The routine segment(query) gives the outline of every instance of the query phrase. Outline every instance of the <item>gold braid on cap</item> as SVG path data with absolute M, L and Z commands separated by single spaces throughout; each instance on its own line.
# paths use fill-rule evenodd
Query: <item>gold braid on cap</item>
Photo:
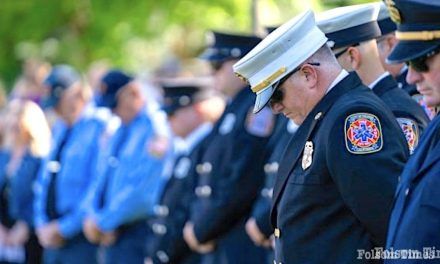
M 286 67 L 282 67 L 279 69 L 264 80 L 255 86 L 250 89 L 255 93 L 257 93 L 259 92 L 271 84 L 272 80 L 273 81 L 281 75 L 286 72 L 287 68 Z
M 385 3 L 387 6 L 390 16 L 391 19 L 394 23 L 399 24 L 402 22 L 401 16 L 399 11 L 397 7 L 396 6 L 395 2 L 392 0 L 385 0 Z
M 396 37 L 398 40 L 417 41 L 428 41 L 436 39 L 440 39 L 440 30 L 436 30 L 434 31 L 420 31 L 406 32 L 396 31 Z
M 237 72 L 235 72 L 235 74 L 236 76 L 247 84 L 249 84 L 249 82 L 246 77 L 245 77 L 239 73 Z

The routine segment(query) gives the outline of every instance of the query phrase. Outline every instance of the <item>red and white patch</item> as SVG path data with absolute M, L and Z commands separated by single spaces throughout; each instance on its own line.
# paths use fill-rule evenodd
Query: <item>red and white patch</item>
M 345 121 L 345 133 L 346 145 L 347 149 L 350 153 L 357 154 L 364 154 L 373 153 L 381 150 L 383 145 L 383 140 L 382 136 L 381 127 L 379 120 L 376 116 L 368 113 L 356 113 L 347 117 Z
M 413 153 L 418 144 L 419 138 L 419 134 L 418 127 L 415 121 L 411 119 L 405 118 L 397 118 L 397 120 L 404 134 L 407 141 L 410 153 L 411 154 Z

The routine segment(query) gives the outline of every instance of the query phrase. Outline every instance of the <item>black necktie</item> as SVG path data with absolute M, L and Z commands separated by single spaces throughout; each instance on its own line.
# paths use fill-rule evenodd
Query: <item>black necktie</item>
M 105 204 L 106 200 L 106 194 L 108 190 L 111 179 L 118 165 L 119 161 L 120 151 L 122 147 L 126 141 L 128 130 L 126 127 L 122 127 L 121 126 L 119 135 L 117 135 L 116 141 L 111 152 L 111 154 L 107 162 L 106 172 L 104 175 L 105 177 L 103 186 L 99 201 L 99 208 L 103 208 Z
M 60 163 L 62 152 L 69 138 L 72 129 L 68 128 L 65 133 L 57 148 L 52 160 L 48 164 L 51 174 L 48 190 L 47 196 L 46 207 L 47 215 L 50 220 L 53 220 L 59 218 L 59 215 L 56 208 L 56 183 L 58 174 L 61 169 L 61 161 Z

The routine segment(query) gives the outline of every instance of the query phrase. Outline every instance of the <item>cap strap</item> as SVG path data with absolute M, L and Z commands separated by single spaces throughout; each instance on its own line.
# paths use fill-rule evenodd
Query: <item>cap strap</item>
M 255 86 L 250 89 L 255 93 L 257 93 L 259 92 L 271 84 L 272 80 L 273 81 L 281 75 L 286 72 L 287 68 L 286 67 L 282 67 L 279 69 L 264 80 Z
M 428 41 L 436 39 L 440 39 L 440 30 L 435 30 L 437 31 L 421 31 L 405 32 L 397 31 L 396 34 L 396 38 L 399 40 L 415 41 L 419 40 L 424 41 Z

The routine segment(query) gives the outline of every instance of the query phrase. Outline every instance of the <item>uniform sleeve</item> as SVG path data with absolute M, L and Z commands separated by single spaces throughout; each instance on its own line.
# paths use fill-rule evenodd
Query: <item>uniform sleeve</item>
M 41 226 L 46 224 L 49 220 L 46 214 L 46 203 L 49 180 L 48 170 L 46 169 L 48 160 L 46 158 L 42 163 L 40 168 L 38 174 L 35 185 L 35 191 L 34 204 L 33 202 L 34 208 L 34 226 L 37 228 Z
M 33 207 L 34 196 L 33 187 L 38 175 L 41 163 L 41 159 L 35 159 L 25 165 L 25 170 L 22 170 L 23 175 L 20 175 L 23 181 L 20 181 L 20 185 L 11 186 L 11 192 L 12 196 L 10 200 L 10 213 L 14 220 L 21 220 L 25 222 L 30 226 L 34 226 L 33 219 L 34 212 Z
M 144 162 L 131 172 L 127 179 L 130 179 L 130 183 L 126 184 L 111 200 L 107 206 L 96 214 L 97 223 L 100 229 L 104 231 L 110 231 L 114 230 L 125 223 L 129 223 L 143 217 L 153 213 L 153 206 L 156 204 L 160 194 L 166 181 L 161 175 L 164 162 L 162 158 L 157 158 L 151 157 L 149 160 Z
M 397 180 L 405 164 L 408 154 L 406 142 L 396 122 L 392 118 L 376 113 L 372 109 L 366 108 L 357 112 L 347 111 L 336 119 L 327 139 L 328 144 L 327 153 L 327 163 L 331 176 L 338 188 L 343 200 L 356 217 L 365 227 L 371 235 L 375 245 L 380 246 L 385 245 L 388 222 L 391 210 L 395 188 L 397 184 Z
M 266 238 L 270 237 L 273 233 L 273 229 L 270 222 L 271 200 L 270 198 L 264 197 L 260 195 L 259 198 L 255 204 L 253 209 L 252 216 L 254 218 L 259 229 L 265 236 Z

